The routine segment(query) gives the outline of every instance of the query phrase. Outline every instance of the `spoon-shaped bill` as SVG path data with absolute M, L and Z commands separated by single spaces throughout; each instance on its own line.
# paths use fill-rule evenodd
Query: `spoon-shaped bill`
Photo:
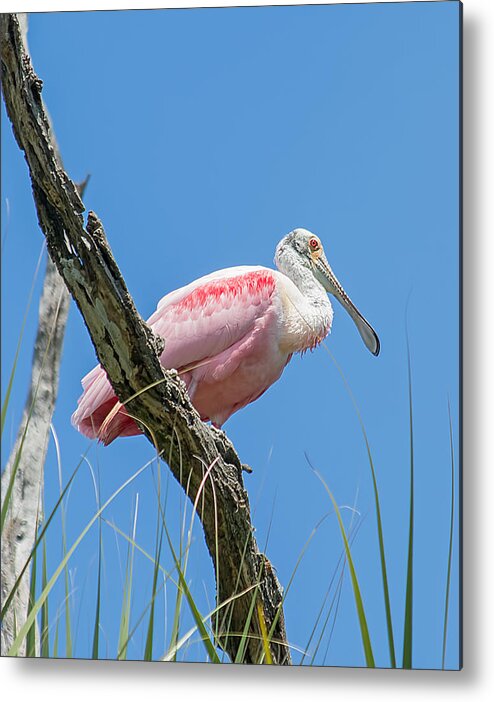
M 373 355 L 378 356 L 380 352 L 380 341 L 375 331 L 365 318 L 361 314 L 343 290 L 343 295 L 336 293 L 334 293 L 337 298 L 350 315 L 355 323 L 360 334 L 366 346 Z
M 378 356 L 380 351 L 380 342 L 376 333 L 372 327 L 361 314 L 345 292 L 329 265 L 324 254 L 321 254 L 315 262 L 314 272 L 316 277 L 319 281 L 329 293 L 335 296 L 352 318 L 366 346 L 373 355 Z

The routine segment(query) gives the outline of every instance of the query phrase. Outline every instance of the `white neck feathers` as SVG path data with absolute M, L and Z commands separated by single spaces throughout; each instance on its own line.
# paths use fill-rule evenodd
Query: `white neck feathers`
M 320 343 L 330 331 L 333 317 L 333 309 L 326 292 L 322 286 L 316 279 L 310 270 L 297 260 L 295 256 L 284 258 L 282 267 L 277 260 L 278 266 L 283 269 L 279 276 L 281 299 L 283 310 L 281 345 L 283 349 L 291 353 L 312 349 Z

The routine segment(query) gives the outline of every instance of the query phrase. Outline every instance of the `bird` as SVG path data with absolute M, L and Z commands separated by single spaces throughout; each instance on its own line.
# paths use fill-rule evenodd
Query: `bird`
M 277 270 L 261 266 L 238 266 L 218 270 L 164 296 L 147 322 L 153 332 L 165 341 L 160 361 L 163 368 L 176 370 L 186 387 L 191 401 L 202 420 L 219 429 L 237 411 L 258 399 L 280 376 L 294 354 L 312 350 L 322 342 L 332 329 L 333 309 L 328 293 L 338 300 L 353 320 L 367 348 L 376 357 L 380 351 L 380 342 L 376 332 L 351 301 L 331 269 L 319 237 L 304 228 L 297 228 L 282 238 L 276 248 L 274 260 Z M 84 435 L 108 445 L 118 437 L 139 435 L 142 430 L 117 398 L 103 368 L 99 364 L 82 379 L 83 393 L 72 416 L 72 424 Z

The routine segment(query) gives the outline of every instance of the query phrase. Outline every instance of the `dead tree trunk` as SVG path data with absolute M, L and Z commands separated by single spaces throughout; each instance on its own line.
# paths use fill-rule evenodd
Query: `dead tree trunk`
M 248 498 L 242 479 L 242 464 L 233 446 L 224 433 L 213 429 L 204 424 L 191 404 L 183 384 L 174 372 L 164 371 L 159 362 L 161 344 L 138 314 L 112 254 L 101 223 L 94 213 L 89 213 L 86 226 L 83 218 L 84 206 L 73 183 L 62 169 L 50 145 L 48 124 L 41 97 L 41 83 L 23 46 L 16 15 L 3 15 L 0 34 L 4 99 L 17 141 L 24 153 L 29 169 L 40 226 L 45 235 L 49 252 L 81 312 L 100 360 L 118 397 L 138 420 L 149 439 L 154 440 L 161 455 L 166 456 L 169 467 L 192 501 L 196 498 L 206 471 L 210 473 L 204 485 L 199 516 L 203 526 L 207 546 L 215 567 L 217 605 L 244 591 L 248 592 L 230 603 L 228 616 L 220 618 L 219 643 L 234 661 L 242 633 L 248 623 L 248 643 L 244 660 L 253 664 L 263 657 L 263 630 L 270 635 L 269 651 L 274 664 L 291 664 L 284 623 L 281 588 L 268 560 L 259 550 L 253 535 Z M 229 621 L 229 636 L 220 628 L 223 621 Z M 256 597 L 256 606 L 251 609 L 252 597 Z
M 29 557 L 34 544 L 36 527 L 40 507 L 44 468 L 51 422 L 58 389 L 59 367 L 69 303 L 69 297 L 65 285 L 52 261 L 48 258 L 42 296 L 40 301 L 38 329 L 33 356 L 31 380 L 28 396 L 14 446 L 2 478 L 2 496 L 4 500 L 11 480 L 13 488 L 9 499 L 9 507 L 2 534 L 1 583 L 2 603 L 6 600 Z M 2 653 L 6 654 L 14 640 L 14 617 L 18 627 L 26 620 L 29 597 L 29 570 L 27 570 L 20 582 L 11 606 L 2 623 L 1 637 Z

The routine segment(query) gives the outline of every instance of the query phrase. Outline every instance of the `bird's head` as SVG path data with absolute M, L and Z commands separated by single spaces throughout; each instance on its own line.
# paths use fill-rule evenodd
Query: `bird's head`
M 308 230 L 301 228 L 297 228 L 291 232 L 280 241 L 276 249 L 275 262 L 279 270 L 297 283 L 296 279 L 309 274 L 329 293 L 336 297 L 354 321 L 361 336 L 366 346 L 375 356 L 379 355 L 380 349 L 379 339 L 375 331 L 354 305 L 335 276 L 328 262 L 320 239 Z

